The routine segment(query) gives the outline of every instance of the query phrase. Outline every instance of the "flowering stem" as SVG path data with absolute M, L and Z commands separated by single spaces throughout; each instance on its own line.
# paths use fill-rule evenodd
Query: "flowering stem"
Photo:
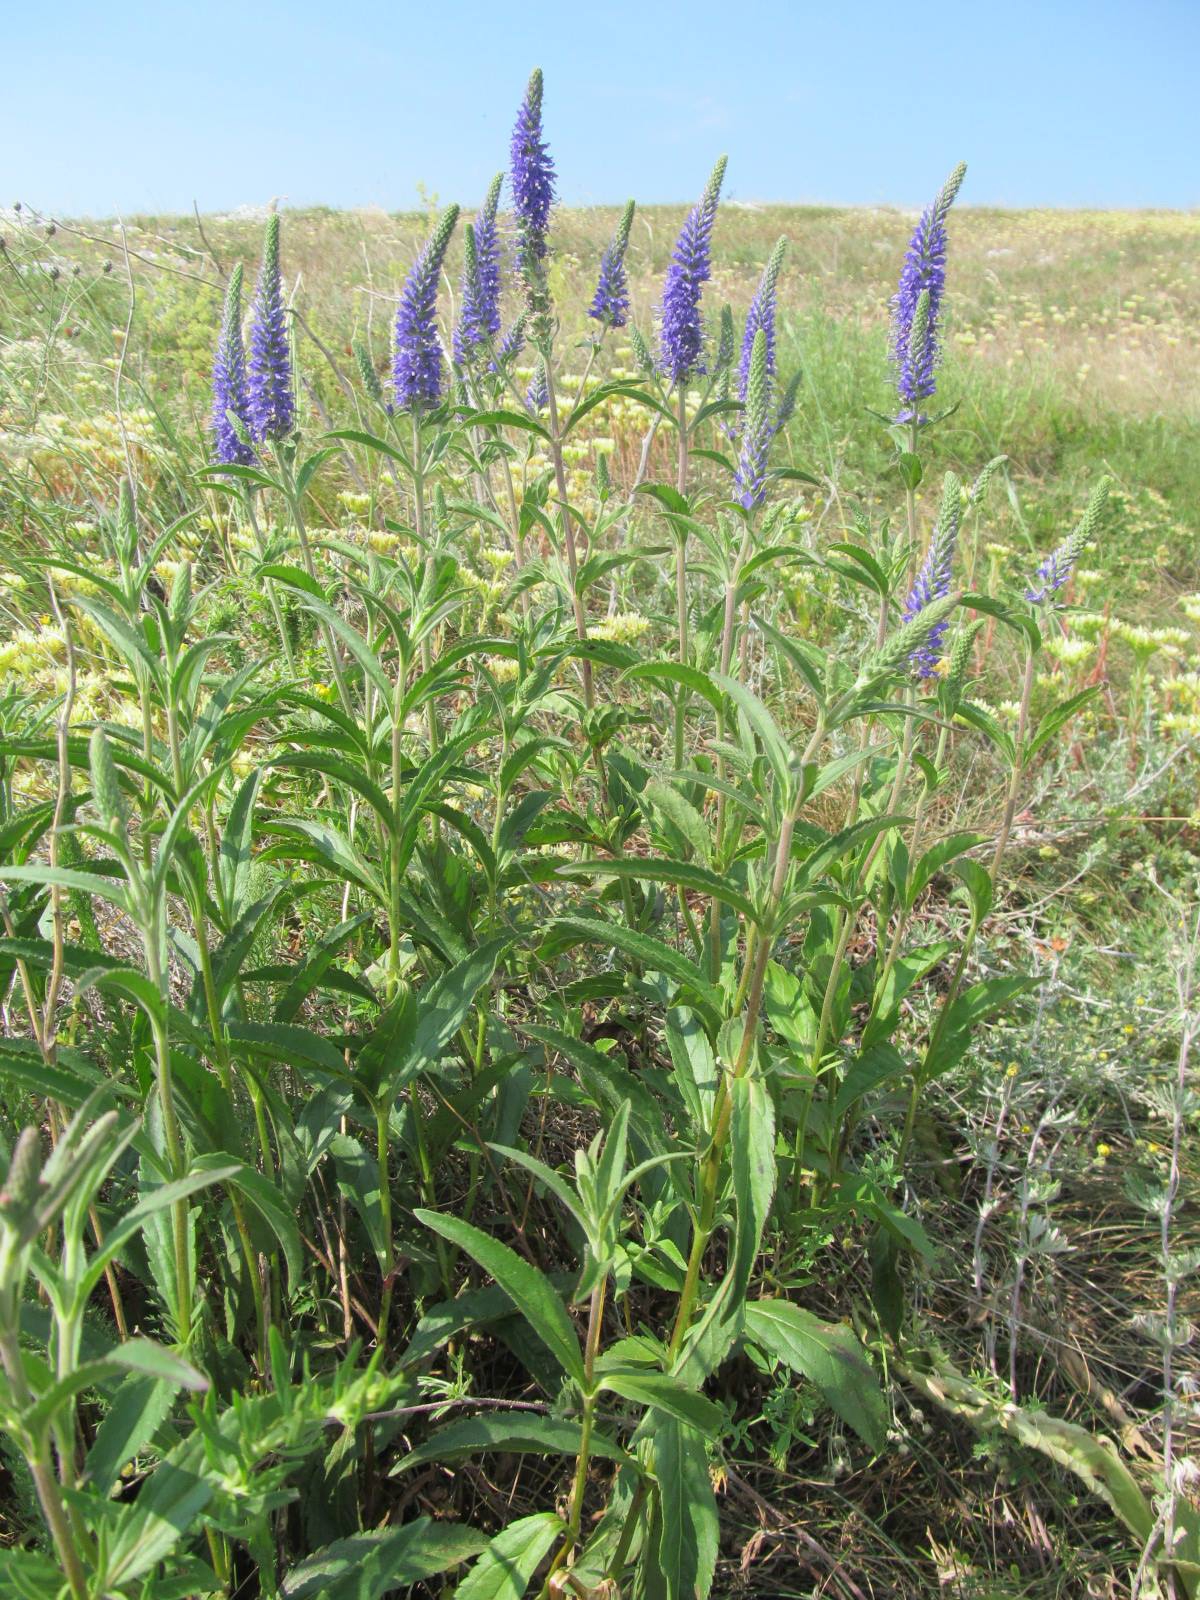
M 279 603 L 277 591 L 273 580 L 268 578 L 265 582 L 265 589 L 290 676 L 296 677 L 296 665 L 292 643 L 287 630 Z M 261 552 L 262 546 L 262 539 L 253 505 L 255 486 L 247 484 L 244 488 L 244 503 L 248 519 L 255 534 Z
M 914 1071 L 909 1103 L 898 1158 L 903 1166 L 911 1142 L 919 1096 L 925 1082 L 925 1074 L 944 1036 L 950 1012 L 960 991 L 967 964 L 982 923 L 980 916 L 973 915 L 921 1063 Z M 1024 680 L 1019 712 L 1013 763 L 1004 813 L 989 871 L 990 880 L 994 891 L 1011 831 L 1024 772 L 1024 750 L 1034 679 L 1034 656 L 1032 648 L 1027 641 Z
M 567 557 L 570 591 L 577 638 L 583 644 L 587 639 L 586 622 L 581 598 L 577 588 L 578 558 L 568 498 L 562 443 L 560 435 L 554 376 L 547 354 L 543 354 L 547 377 L 547 383 L 551 450 L 560 509 L 564 546 Z M 585 705 L 589 712 L 594 706 L 594 697 L 591 664 L 585 657 L 581 662 Z
M 184 1157 L 173 1092 L 173 1073 L 167 1029 L 161 1018 L 153 1014 L 150 1019 L 155 1052 L 156 1073 L 167 1158 L 173 1180 L 184 1176 Z M 179 1337 L 180 1345 L 187 1345 L 190 1336 L 192 1309 L 188 1231 L 189 1209 L 187 1199 L 179 1199 L 172 1205 L 172 1223 Z M 165 998 L 167 991 L 158 951 L 159 931 L 157 927 L 147 929 L 145 941 L 148 974 L 157 992 Z
M 58 1483 L 54 1474 L 45 1432 L 41 1432 L 36 1439 L 28 1439 L 28 1464 L 43 1515 L 49 1530 L 73 1600 L 88 1600 L 89 1586 L 66 1512 Z M 11 1329 L 0 1330 L 0 1361 L 16 1404 L 22 1410 L 32 1407 L 35 1402 L 25 1377 L 24 1363 L 17 1337 Z
M 752 521 L 748 518 L 739 549 L 726 579 L 720 658 L 722 676 L 728 676 L 732 660 L 736 614 L 736 598 L 742 570 L 752 549 Z M 720 902 L 713 898 L 710 910 L 710 974 L 714 982 L 719 981 L 722 957 L 721 915 Z M 724 842 L 727 802 L 723 790 L 718 792 L 715 834 L 715 852 L 717 860 L 721 862 Z M 724 741 L 724 712 L 718 709 L 716 731 L 718 746 Z M 717 752 L 717 777 L 723 780 L 725 775 L 724 755 Z
M 819 1077 L 832 1022 L 833 1006 L 847 948 L 857 925 L 860 906 L 852 912 L 839 910 L 836 926 L 835 945 L 829 976 L 824 991 L 817 1033 L 809 1063 L 810 1080 L 814 1089 Z M 888 802 L 888 811 L 894 814 L 910 769 L 913 731 L 912 715 L 906 718 L 904 734 Z M 803 1160 L 803 1143 L 807 1136 L 807 1127 L 812 1095 L 810 1090 L 799 1125 L 794 1149 L 793 1190 L 795 1205 L 799 1204 L 799 1186 Z M 859 890 L 866 882 L 887 836 L 882 832 L 876 835 L 854 880 L 854 891 Z M 831 1146 L 829 1181 L 834 1177 Z
M 1015 753 L 1001 826 L 999 830 L 989 871 L 993 887 L 995 887 L 1003 857 L 1010 837 L 1024 772 L 1024 748 L 1034 680 L 1034 654 L 1027 641 L 1025 668 L 1016 739 Z
M 902 909 L 896 919 L 883 969 L 876 983 L 871 1016 L 875 1016 L 880 999 L 899 956 L 903 936 L 909 920 L 907 913 Z M 909 849 L 910 868 L 916 865 L 923 836 L 923 826 L 930 790 L 927 784 L 922 789 L 914 816 L 914 820 Z M 935 771 L 940 771 L 945 755 L 949 729 L 944 725 L 940 731 L 934 763 Z
M 711 1141 L 700 1166 L 700 1201 L 689 1258 L 668 1348 L 668 1359 L 674 1361 L 682 1346 L 697 1299 L 703 1257 L 713 1230 L 720 1170 L 733 1114 L 728 1080 L 744 1077 L 750 1068 L 757 1033 L 768 963 L 775 942 L 776 922 L 787 885 L 793 836 L 803 803 L 799 797 L 783 818 L 776 843 L 768 902 L 761 924 L 752 930 L 754 937 L 748 941 L 741 988 L 746 994 L 742 1039 L 732 1074 L 723 1074 L 715 1095 Z M 824 739 L 824 720 L 820 716 L 798 766 L 803 769 Z
M 580 1446 L 569 1511 L 567 1540 L 572 1548 L 578 1540 L 581 1523 L 592 1428 L 597 1397 L 594 1388 L 594 1374 L 602 1330 L 607 1278 L 602 1278 L 593 1290 L 590 1299 L 588 1328 L 585 1347 L 584 1368 L 585 1388 Z
M 412 419 L 412 468 L 414 503 L 414 524 L 419 546 L 424 552 L 426 537 L 425 476 L 422 455 L 421 429 L 418 414 L 414 408 Z M 439 748 L 440 736 L 434 697 L 430 696 L 426 703 L 428 736 L 431 754 Z M 428 674 L 432 666 L 432 650 L 430 638 L 427 633 L 420 645 L 422 673 Z M 425 553 L 425 571 L 428 576 L 432 574 L 432 558 Z M 433 829 L 437 832 L 437 822 L 434 818 Z M 399 786 L 394 791 L 398 799 Z
M 687 666 L 689 653 L 686 578 L 686 550 L 688 534 L 686 528 L 676 528 L 676 595 L 677 629 L 680 665 Z M 678 426 L 677 490 L 681 497 L 686 495 L 689 461 L 686 387 L 681 383 L 677 396 Z M 688 697 L 685 687 L 680 685 L 675 707 L 674 724 L 674 764 L 677 771 L 683 768 L 684 759 L 686 710 Z
M 287 451 L 282 448 L 278 451 L 278 462 L 286 500 L 296 529 L 306 574 L 315 580 L 317 576 L 309 542 L 301 504 Z M 353 716 L 354 710 L 333 633 L 327 622 L 322 619 L 319 627 L 343 707 L 347 714 Z

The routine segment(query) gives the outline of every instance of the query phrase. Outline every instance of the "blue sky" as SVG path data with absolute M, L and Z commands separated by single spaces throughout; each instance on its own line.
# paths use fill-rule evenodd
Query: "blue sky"
M 727 193 L 735 199 L 910 204 L 925 202 L 957 159 L 970 163 L 962 204 L 1200 207 L 1200 0 L 1012 0 L 1008 5 L 761 0 L 664 4 L 651 0 L 494 0 L 388 0 L 209 1 L 144 0 L 11 6 L 0 30 L 6 60 L 0 126 L 10 196 L 63 215 L 259 205 L 278 195 L 288 204 L 415 206 L 420 183 L 443 200 L 474 204 L 506 157 L 508 131 L 531 66 L 546 71 L 546 126 L 566 203 L 685 201 L 695 196 L 717 154 L 729 154 Z

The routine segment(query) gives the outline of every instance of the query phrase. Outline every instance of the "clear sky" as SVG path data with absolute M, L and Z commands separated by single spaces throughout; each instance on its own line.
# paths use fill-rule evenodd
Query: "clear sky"
M 730 155 L 726 193 L 735 199 L 910 204 L 927 201 L 957 159 L 970 163 L 961 203 L 1101 207 L 1200 207 L 1200 0 L 927 0 L 923 5 L 880 0 L 694 0 L 686 5 L 650 0 L 423 0 L 243 0 L 44 0 L 32 5 L 9 0 L 0 27 L 4 63 L 0 132 L 9 196 L 61 215 L 228 209 L 280 197 L 287 204 L 415 206 L 420 183 L 442 200 L 474 205 L 506 158 L 509 129 L 531 67 L 546 71 L 545 122 L 566 203 L 679 202 L 694 198 L 718 153 Z

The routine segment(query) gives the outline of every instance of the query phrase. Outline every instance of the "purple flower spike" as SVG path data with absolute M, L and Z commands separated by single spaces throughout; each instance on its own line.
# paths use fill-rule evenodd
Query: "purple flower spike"
M 527 389 L 525 400 L 527 410 L 535 414 L 547 408 L 549 404 L 549 387 L 547 370 L 544 362 L 539 361 Z
M 953 562 L 959 529 L 962 507 L 960 481 L 954 473 L 947 472 L 944 479 L 943 496 L 937 524 L 924 560 L 907 600 L 902 618 L 904 625 L 914 621 L 933 601 L 943 599 L 950 594 Z M 919 676 L 925 678 L 935 676 L 942 657 L 942 644 L 949 626 L 947 617 L 932 626 L 921 644 L 912 653 L 910 659 Z
M 504 174 L 497 174 L 490 187 L 484 205 L 476 217 L 473 226 L 467 229 L 467 250 L 462 283 L 461 313 L 454 335 L 453 358 L 460 366 L 469 362 L 476 350 L 500 332 L 500 243 L 497 225 L 497 211 Z
M 543 75 L 539 67 L 531 75 L 511 138 L 511 180 L 515 209 L 526 247 L 535 259 L 540 260 L 546 255 L 546 232 L 554 197 L 554 165 L 542 136 Z
M 252 314 L 248 387 L 248 407 L 251 432 L 256 441 L 287 439 L 295 425 L 295 404 L 286 314 L 283 299 L 279 252 L 280 218 L 273 214 L 268 221 L 263 255 Z
M 762 504 L 765 497 L 767 465 L 770 446 L 775 432 L 770 419 L 770 396 L 771 382 L 768 370 L 768 350 L 766 329 L 760 326 L 754 335 L 747 367 L 747 386 L 740 451 L 734 485 L 735 495 L 747 512 Z
M 893 305 L 892 359 L 897 369 L 897 388 L 902 407 L 896 422 L 922 424 L 926 419 L 920 412 L 921 402 L 936 393 L 935 371 L 939 353 L 938 323 L 944 290 L 947 243 L 946 219 L 963 181 L 967 167 L 961 162 L 954 170 L 932 204 L 922 213 L 909 245 Z M 917 316 L 923 294 L 928 296 L 925 315 Z
M 1082 519 L 1066 540 L 1047 556 L 1039 566 L 1032 584 L 1026 591 L 1026 599 L 1035 605 L 1042 605 L 1066 585 L 1081 554 L 1096 535 L 1109 489 L 1110 480 L 1104 476 L 1098 483 L 1090 498 Z
M 489 370 L 496 372 L 502 371 L 518 358 L 525 346 L 526 336 L 527 318 L 525 313 L 520 313 L 502 340 L 496 352 L 495 360 L 491 364 Z
M 710 247 L 726 160 L 723 156 L 715 166 L 700 201 L 692 208 L 679 235 L 666 276 L 661 312 L 660 363 L 662 371 L 674 384 L 684 384 L 691 375 L 702 370 L 703 331 L 700 314 L 701 288 L 711 275 Z
M 749 385 L 752 353 L 757 332 L 761 329 L 765 333 L 766 369 L 768 378 L 773 378 L 776 370 L 776 291 L 787 240 L 782 237 L 777 243 L 765 268 L 747 315 L 742 347 L 739 374 L 739 399 L 745 404 Z
M 249 405 L 241 324 L 242 264 L 234 266 L 226 293 L 221 330 L 213 364 L 212 381 L 213 396 L 212 425 L 214 451 L 217 461 L 222 464 L 250 465 L 255 461 L 254 451 L 235 426 L 235 418 L 249 434 L 250 428 Z
M 401 297 L 395 324 L 395 349 L 393 369 L 394 398 L 397 409 L 417 413 L 438 405 L 442 392 L 443 358 L 436 325 L 437 293 L 442 266 L 450 238 L 457 220 L 459 208 L 452 205 L 443 216 L 410 270 Z
M 605 328 L 617 329 L 626 326 L 630 305 L 630 297 L 625 259 L 636 202 L 630 200 L 627 204 L 620 223 L 612 240 L 602 256 L 596 292 L 588 315 L 602 324 Z

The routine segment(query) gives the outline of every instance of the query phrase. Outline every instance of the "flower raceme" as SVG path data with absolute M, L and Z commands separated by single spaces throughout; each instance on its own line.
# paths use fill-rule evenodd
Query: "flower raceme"
M 252 315 L 248 384 L 248 411 L 252 436 L 257 441 L 281 441 L 291 436 L 295 423 L 295 403 L 290 352 L 280 264 L 280 220 L 277 214 L 269 217 Z
M 411 268 L 402 292 L 395 324 L 395 349 L 393 369 L 394 398 L 397 409 L 416 413 L 436 407 L 442 396 L 443 358 L 436 323 L 437 290 L 445 254 L 459 214 L 456 204 L 445 212 Z
M 1038 568 L 1032 583 L 1026 591 L 1026 599 L 1035 605 L 1042 605 L 1065 586 L 1081 554 L 1097 533 L 1102 512 L 1108 495 L 1110 480 L 1102 476 L 1093 491 L 1083 516 L 1068 538 L 1046 557 Z
M 249 402 L 241 323 L 243 268 L 240 262 L 233 268 L 225 298 L 221 330 L 214 360 L 212 378 L 213 399 L 212 420 L 213 444 L 217 461 L 224 465 L 250 465 L 255 458 L 253 449 L 235 424 L 239 423 L 246 434 L 250 432 Z
M 774 378 L 776 370 L 776 314 L 777 286 L 787 242 L 786 237 L 781 237 L 773 249 L 747 314 L 742 346 L 739 374 L 739 399 L 745 404 L 750 380 L 752 353 L 757 333 L 761 328 L 765 336 L 766 372 L 768 379 Z
M 741 446 L 735 478 L 735 497 L 748 512 L 760 505 L 765 497 L 767 459 L 774 432 L 770 417 L 770 375 L 768 367 L 768 345 L 766 329 L 760 325 L 754 335 L 749 362 Z
M 461 290 L 461 313 L 454 333 L 453 352 L 455 361 L 461 365 L 468 363 L 477 349 L 499 333 L 501 325 L 500 306 L 500 244 L 497 223 L 497 212 L 503 177 L 502 173 L 496 175 L 489 188 L 484 204 L 471 225 L 465 230 L 466 251 Z
M 953 472 L 946 472 L 944 480 L 941 508 L 930 544 L 906 602 L 902 620 L 906 625 L 917 620 L 936 601 L 942 600 L 950 595 L 953 561 L 962 513 L 962 496 L 960 480 Z M 912 652 L 909 659 L 921 678 L 934 677 L 942 656 L 942 646 L 949 624 L 945 617 L 932 622 L 928 632 Z
M 625 260 L 636 202 L 629 200 L 614 236 L 601 258 L 597 287 L 588 315 L 601 323 L 604 328 L 618 329 L 626 325 L 631 304 Z
M 723 155 L 717 162 L 700 199 L 688 214 L 675 246 L 665 280 L 661 310 L 660 343 L 660 367 L 671 383 L 680 385 L 702 369 L 703 337 L 700 303 L 703 285 L 711 276 L 711 241 L 727 159 Z
M 895 421 L 919 426 L 926 420 L 920 413 L 921 403 L 936 393 L 935 371 L 939 353 L 938 325 L 944 289 L 947 242 L 946 218 L 965 177 L 966 163 L 957 165 L 933 202 L 921 215 L 909 245 L 893 304 L 892 359 L 897 371 L 897 391 L 903 406 Z
M 543 75 L 539 68 L 531 74 L 512 135 L 510 172 L 514 206 L 524 248 L 539 262 L 546 254 L 546 236 L 550 212 L 555 198 L 553 162 L 542 134 Z

